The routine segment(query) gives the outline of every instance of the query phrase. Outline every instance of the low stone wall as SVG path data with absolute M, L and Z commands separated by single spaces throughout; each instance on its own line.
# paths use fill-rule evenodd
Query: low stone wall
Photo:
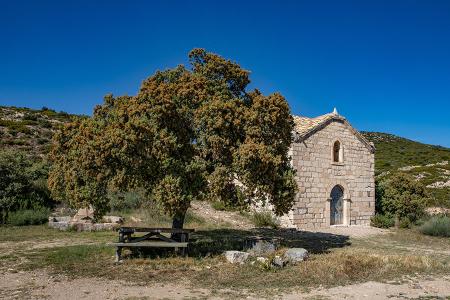
M 88 222 L 79 221 L 73 220 L 73 218 L 69 216 L 65 216 L 61 217 L 49 217 L 48 227 L 64 231 L 70 230 L 79 231 L 110 231 L 115 230 L 120 227 L 121 223 L 123 223 L 123 219 L 119 217 L 111 216 L 105 217 L 105 220 L 114 220 L 115 222 L 98 223 Z

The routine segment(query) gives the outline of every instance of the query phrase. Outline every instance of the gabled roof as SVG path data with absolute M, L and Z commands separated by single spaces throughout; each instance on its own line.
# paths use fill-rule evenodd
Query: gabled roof
M 335 108 L 334 112 L 319 116 L 314 118 L 310 118 L 301 116 L 293 116 L 294 120 L 294 142 L 301 142 L 316 132 L 322 129 L 332 122 L 335 121 L 344 123 L 352 132 L 371 152 L 375 151 L 374 145 L 367 140 L 364 136 L 351 126 L 344 116 L 339 115 Z

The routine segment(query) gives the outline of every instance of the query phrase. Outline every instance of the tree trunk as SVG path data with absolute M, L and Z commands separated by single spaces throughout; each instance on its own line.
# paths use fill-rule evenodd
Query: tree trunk
M 177 214 L 173 217 L 172 224 L 172 229 L 181 229 L 183 228 L 186 212 L 181 213 Z M 177 241 L 180 241 L 181 239 L 181 234 L 177 233 L 172 233 L 171 236 L 171 238 Z

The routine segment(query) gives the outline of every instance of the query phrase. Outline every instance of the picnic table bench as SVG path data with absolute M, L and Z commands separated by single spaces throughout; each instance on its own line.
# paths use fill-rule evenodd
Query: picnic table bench
M 120 261 L 121 257 L 122 249 L 127 247 L 131 248 L 134 247 L 139 248 L 143 247 L 164 248 L 174 248 L 178 252 L 181 248 L 181 254 L 186 256 L 189 239 L 189 234 L 195 231 L 194 229 L 185 229 L 163 228 L 128 227 L 120 227 L 118 231 L 119 233 L 119 241 L 116 243 L 110 243 L 110 245 L 116 247 L 116 261 Z M 168 233 L 172 236 L 175 234 L 179 239 L 179 241 L 171 237 L 167 237 L 162 233 Z M 144 233 L 144 235 L 138 236 L 132 236 L 136 233 Z

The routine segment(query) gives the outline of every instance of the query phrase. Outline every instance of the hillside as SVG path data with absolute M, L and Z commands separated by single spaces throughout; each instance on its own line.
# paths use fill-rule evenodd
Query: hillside
M 409 173 L 425 184 L 436 198 L 438 202 L 450 207 L 450 149 L 438 146 L 424 144 L 389 134 L 374 132 L 361 132 L 364 136 L 376 145 L 376 173 L 377 177 L 389 176 L 393 171 L 401 171 Z M 0 106 L 0 149 L 7 149 L 22 150 L 36 157 L 44 157 L 48 152 L 53 132 L 63 124 L 69 121 L 76 116 L 63 112 L 58 112 L 44 107 L 40 111 L 26 108 L 6 107 Z
M 71 120 L 75 116 L 64 112 L 58 112 L 44 107 L 40 110 L 36 110 L 27 108 L 8 107 L 0 106 L 0 149 L 11 149 L 24 151 L 35 157 L 43 157 L 49 150 L 51 139 L 54 131 L 63 124 Z
M 439 146 L 428 145 L 403 138 L 390 134 L 374 132 L 361 132 L 366 138 L 375 144 L 376 148 L 375 160 L 376 162 L 376 173 L 377 177 L 389 176 L 393 171 L 402 171 L 410 174 L 427 186 L 429 190 L 434 196 L 437 203 L 450 207 L 450 149 Z

